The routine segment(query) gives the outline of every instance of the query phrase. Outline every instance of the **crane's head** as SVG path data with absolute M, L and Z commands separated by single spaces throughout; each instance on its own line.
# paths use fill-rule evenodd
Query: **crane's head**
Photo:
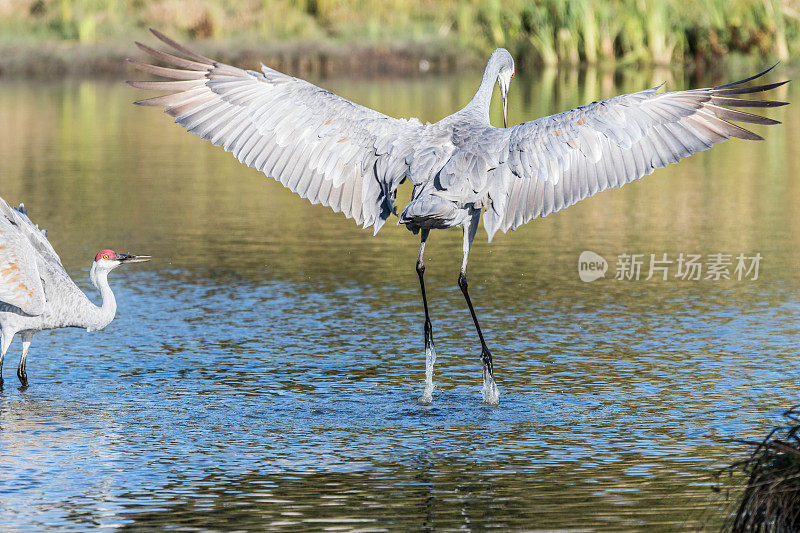
M 492 54 L 490 58 L 490 63 L 495 62 L 498 67 L 497 82 L 500 89 L 503 107 L 504 127 L 508 127 L 507 106 L 507 98 L 510 85 L 515 73 L 515 68 L 513 58 L 509 52 L 503 48 L 498 48 Z
M 97 286 L 97 277 L 101 272 L 106 274 L 112 270 L 123 264 L 150 261 L 150 256 L 140 256 L 115 252 L 115 251 L 108 249 L 98 252 L 92 265 L 90 272 L 90 278 L 94 285 Z

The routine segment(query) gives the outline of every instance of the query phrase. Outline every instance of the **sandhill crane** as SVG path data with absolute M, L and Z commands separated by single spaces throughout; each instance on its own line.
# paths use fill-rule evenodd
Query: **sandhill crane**
M 23 204 L 13 209 L 0 197 L 0 387 L 2 383 L 2 366 L 5 355 L 15 335 L 20 332 L 22 341 L 22 354 L 17 371 L 17 375 L 23 387 L 27 385 L 26 360 L 32 337 L 38 331 L 67 327 L 77 327 L 92 331 L 103 329 L 115 318 L 116 301 L 107 279 L 108 273 L 123 264 L 147 261 L 150 257 L 117 253 L 112 250 L 102 250 L 96 256 L 90 271 L 90 279 L 102 296 L 102 305 L 98 306 L 91 302 L 70 278 L 62 265 L 59 257 L 47 239 L 46 232 L 32 223 Z
M 492 359 L 467 290 L 467 258 L 481 216 L 490 241 L 497 230 L 512 230 L 534 218 L 546 216 L 605 189 L 615 188 L 731 137 L 760 141 L 760 136 L 728 121 L 777 125 L 775 120 L 728 108 L 733 107 L 773 107 L 786 102 L 730 98 L 735 95 L 763 92 L 783 84 L 741 86 L 769 72 L 718 87 L 658 93 L 660 86 L 594 103 L 507 128 L 507 95 L 515 70 L 513 57 L 502 47 L 491 54 L 475 96 L 463 109 L 433 124 L 423 124 L 417 119 L 395 119 L 349 101 L 305 81 L 262 66 L 261 71 L 244 70 L 201 56 L 152 29 L 153 34 L 172 49 L 167 53 L 136 42 L 141 50 L 170 67 L 130 60 L 137 69 L 173 81 L 130 81 L 135 88 L 174 92 L 135 103 L 161 107 L 189 131 L 234 154 L 239 161 L 277 179 L 284 186 L 315 204 L 321 203 L 377 232 L 393 211 L 397 186 L 408 178 L 413 184 L 412 198 L 398 220 L 421 239 L 416 265 L 425 313 L 426 387 L 420 403 L 430 403 L 433 388 L 432 373 L 435 351 L 425 289 L 423 253 L 430 230 L 460 226 L 463 230 L 463 258 L 458 280 L 480 340 L 483 369 L 483 400 L 494 405 L 498 400 Z M 488 117 L 494 84 L 499 84 L 505 128 L 493 128 Z

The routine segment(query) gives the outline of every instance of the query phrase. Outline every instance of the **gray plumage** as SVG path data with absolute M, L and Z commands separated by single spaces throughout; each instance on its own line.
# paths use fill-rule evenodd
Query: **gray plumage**
M 2 384 L 2 366 L 5 355 L 15 335 L 20 332 L 23 343 L 23 353 L 18 369 L 18 376 L 23 385 L 28 384 L 25 368 L 28 349 L 34 333 L 44 330 L 68 327 L 86 328 L 87 332 L 102 329 L 112 321 L 116 312 L 116 301 L 106 279 L 109 272 L 124 262 L 137 262 L 147 260 L 147 256 L 133 256 L 106 250 L 99 254 L 92 266 L 91 279 L 100 292 L 103 304 L 98 306 L 91 302 L 71 279 L 65 270 L 58 255 L 48 241 L 45 230 L 41 230 L 29 218 L 23 204 L 13 209 L 0 197 L 0 384 Z
M 262 65 L 261 72 L 236 68 L 198 55 L 154 30 L 155 35 L 174 50 L 170 54 L 136 43 L 144 52 L 178 69 L 131 61 L 137 69 L 175 81 L 128 81 L 135 88 L 176 92 L 136 103 L 161 107 L 189 131 L 233 153 L 242 162 L 261 171 L 313 203 L 322 203 L 377 232 L 395 208 L 396 187 L 406 179 L 413 183 L 412 198 L 398 221 L 422 237 L 417 267 L 426 311 L 425 350 L 435 354 L 424 292 L 422 253 L 429 230 L 462 226 L 464 231 L 463 261 L 459 281 L 481 339 L 484 368 L 484 400 L 494 403 L 497 399 L 491 360 L 468 296 L 466 277 L 467 256 L 481 215 L 490 241 L 497 231 L 512 230 L 534 218 L 548 215 L 600 191 L 620 186 L 731 137 L 758 140 L 762 137 L 728 121 L 777 125 L 775 120 L 729 108 L 780 106 L 786 102 L 738 99 L 731 96 L 766 91 L 783 83 L 747 87 L 741 85 L 766 73 L 719 87 L 671 92 L 658 92 L 659 87 L 620 96 L 508 128 L 496 128 L 490 125 L 489 108 L 495 82 L 500 86 L 505 120 L 508 87 L 514 74 L 514 62 L 507 50 L 497 49 L 491 54 L 475 97 L 461 110 L 433 124 L 392 118 L 349 101 L 302 80 L 281 73 Z M 433 384 L 429 381 L 425 395 L 428 402 Z

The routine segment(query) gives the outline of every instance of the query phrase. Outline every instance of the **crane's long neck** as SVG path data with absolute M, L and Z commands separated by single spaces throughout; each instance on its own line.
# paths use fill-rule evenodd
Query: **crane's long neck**
M 101 295 L 103 303 L 99 306 L 90 303 L 91 307 L 85 315 L 85 323 L 80 325 L 90 330 L 97 330 L 102 329 L 110 323 L 115 317 L 117 306 L 114 294 L 108 283 L 108 270 L 97 270 L 93 275 L 93 280 Z
M 465 108 L 478 115 L 488 123 L 491 100 L 495 83 L 499 73 L 500 66 L 498 62 L 490 59 L 486 66 L 479 88 L 473 98 Z

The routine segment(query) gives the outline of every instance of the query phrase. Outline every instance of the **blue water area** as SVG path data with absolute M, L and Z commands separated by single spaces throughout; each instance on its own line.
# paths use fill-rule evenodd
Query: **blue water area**
M 719 527 L 732 507 L 723 494 L 712 492 L 719 469 L 747 455 L 747 448 L 728 439 L 762 437 L 797 400 L 800 242 L 798 238 L 797 120 L 775 113 L 786 124 L 764 131 L 766 143 L 732 141 L 617 191 L 610 191 L 487 243 L 481 229 L 470 259 L 470 291 L 494 357 L 501 404 L 481 403 L 480 345 L 456 281 L 461 255 L 459 230 L 434 232 L 426 246 L 426 274 L 437 352 L 433 405 L 416 404 L 424 385 L 423 317 L 416 271 L 417 237 L 390 222 L 377 237 L 319 206 L 311 206 L 220 151 L 187 134 L 155 110 L 130 106 L 137 95 L 117 82 L 66 82 L 46 85 L 0 84 L 0 111 L 27 128 L 19 132 L 0 131 L 0 195 L 11 202 L 24 201 L 33 220 L 45 226 L 69 273 L 93 299 L 87 271 L 97 249 L 154 255 L 153 262 L 122 267 L 109 277 L 119 304 L 118 317 L 102 332 L 67 330 L 36 334 L 28 360 L 29 388 L 20 389 L 13 371 L 22 346 L 16 341 L 7 356 L 0 399 L 0 528 L 6 531 L 116 529 L 286 530 L 529 529 L 635 530 Z M 331 80 L 328 86 L 362 103 L 403 115 L 424 107 L 423 121 L 447 114 L 473 89 L 473 77 L 397 82 Z M 758 279 L 705 280 L 613 279 L 617 257 L 623 254 L 762 254 Z M 620 91 L 651 85 L 647 73 L 580 93 L 573 89 L 587 79 L 519 80 L 512 94 L 512 117 L 524 120 Z M 611 267 L 606 277 L 587 284 L 578 278 L 577 259 L 587 249 L 603 256 Z

